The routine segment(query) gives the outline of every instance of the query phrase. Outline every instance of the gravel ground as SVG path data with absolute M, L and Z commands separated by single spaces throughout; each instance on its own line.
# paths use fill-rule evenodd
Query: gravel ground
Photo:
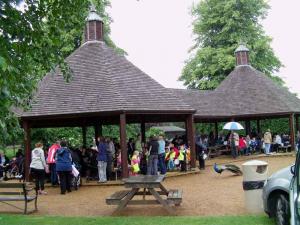
M 241 215 L 247 213 L 244 207 L 244 194 L 242 188 L 242 176 L 235 176 L 228 172 L 220 174 L 215 173 L 211 167 L 207 167 L 205 171 L 202 171 L 198 174 L 169 178 L 164 181 L 163 185 L 169 189 L 178 188 L 183 190 L 183 201 L 180 207 L 173 207 L 177 215 L 188 216 L 229 215 Z M 109 187 L 99 186 L 89 186 L 87 187 L 81 187 L 79 191 L 74 191 L 65 195 L 60 195 L 60 188 L 47 188 L 48 194 L 39 197 L 38 203 L 39 211 L 34 215 L 92 216 L 108 216 L 112 214 L 116 206 L 107 206 L 104 199 L 116 191 L 124 189 L 122 186 Z M 169 215 L 161 206 L 157 205 L 151 206 L 128 206 L 118 215 L 143 216 L 158 216 Z M 269 175 L 276 171 L 293 163 L 296 158 L 291 156 L 265 157 L 259 159 L 269 163 Z M 17 212 L 16 210 L 1 203 L 1 213 Z M 240 161 L 233 164 L 240 166 L 244 162 Z

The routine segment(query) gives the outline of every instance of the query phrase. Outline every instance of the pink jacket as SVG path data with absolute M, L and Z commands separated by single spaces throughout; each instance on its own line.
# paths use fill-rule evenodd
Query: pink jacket
M 59 144 L 54 144 L 49 148 L 48 152 L 47 163 L 50 164 L 55 163 L 55 154 L 58 148 L 59 150 L 60 146 Z

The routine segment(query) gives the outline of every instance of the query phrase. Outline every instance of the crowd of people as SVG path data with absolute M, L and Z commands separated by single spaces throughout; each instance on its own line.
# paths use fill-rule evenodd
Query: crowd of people
M 235 158 L 241 155 L 248 155 L 256 153 L 263 153 L 267 155 L 277 152 L 280 147 L 285 146 L 290 146 L 290 136 L 286 134 L 280 134 L 276 133 L 272 134 L 270 129 L 267 129 L 263 134 L 259 134 L 254 130 L 248 135 L 240 135 L 235 131 L 230 131 L 226 134 L 221 133 L 216 137 L 212 131 L 209 135 L 200 135 L 196 137 L 196 146 L 201 149 L 204 149 L 205 153 L 209 147 L 217 145 L 224 146 L 227 150 L 231 152 L 232 157 Z M 300 131 L 297 132 L 296 141 L 295 139 L 297 149 L 300 149 Z
M 36 143 L 35 147 L 31 153 L 30 173 L 36 184 L 36 188 L 39 194 L 48 194 L 45 191 L 45 179 L 48 177 L 52 185 L 60 185 L 62 195 L 71 192 L 71 181 L 73 177 L 80 173 L 80 177 L 86 177 L 86 181 L 96 180 L 100 183 L 104 183 L 120 175 L 122 168 L 122 156 L 119 142 L 115 139 L 108 137 L 98 137 L 89 148 L 68 148 L 66 140 L 61 140 L 54 143 L 46 150 L 41 142 Z M 185 136 L 180 137 L 176 136 L 170 141 L 165 139 L 163 135 L 153 136 L 145 143 L 142 142 L 140 133 L 136 138 L 129 138 L 127 145 L 127 160 L 130 176 L 135 176 L 139 174 L 151 175 L 164 174 L 168 171 L 187 171 L 190 167 L 190 149 L 187 145 Z M 216 138 L 212 131 L 209 135 L 196 135 L 196 156 L 199 161 L 199 169 L 205 169 L 205 160 L 207 157 L 207 149 L 211 146 L 218 145 L 222 145 L 231 152 L 232 157 L 236 158 L 240 155 L 248 155 L 262 151 L 266 154 L 270 154 L 277 151 L 280 146 L 288 146 L 290 143 L 289 135 L 281 134 L 276 134 L 272 135 L 269 128 L 263 135 L 257 134 L 253 130 L 250 135 L 243 136 L 234 131 L 230 131 L 227 135 L 219 134 Z M 24 157 L 21 148 L 10 161 L 0 150 L 0 180 L 4 179 L 9 170 L 11 172 L 15 169 L 15 177 L 20 178 L 24 177 Z M 298 148 L 300 147 L 300 133 L 298 131 L 296 141 Z
M 60 185 L 62 195 L 72 191 L 72 186 L 71 181 L 76 171 L 80 173 L 81 177 L 86 177 L 86 181 L 96 180 L 100 183 L 104 183 L 120 175 L 122 168 L 122 156 L 120 146 L 117 140 L 109 137 L 98 137 L 90 147 L 72 148 L 68 146 L 65 140 L 56 141 L 49 148 L 45 148 L 41 142 L 36 143 L 34 148 L 31 152 L 30 175 L 34 179 L 37 191 L 40 195 L 47 194 L 45 190 L 45 180 L 48 178 L 52 185 Z M 141 139 L 141 135 L 137 135 L 137 137 L 129 139 L 127 145 L 127 162 L 130 176 L 135 176 L 139 174 L 151 175 L 164 174 L 168 171 L 185 171 L 189 168 L 190 162 L 190 150 L 186 143 L 186 137 L 176 137 L 169 141 L 165 140 L 164 136 L 151 136 L 147 142 L 143 143 Z M 11 161 L 6 158 L 3 153 L 0 153 L 0 176 L 5 174 L 3 169 L 6 164 Z M 13 160 L 19 161 L 19 168 L 24 167 L 24 156 L 21 149 Z M 22 175 L 24 178 L 24 170 Z

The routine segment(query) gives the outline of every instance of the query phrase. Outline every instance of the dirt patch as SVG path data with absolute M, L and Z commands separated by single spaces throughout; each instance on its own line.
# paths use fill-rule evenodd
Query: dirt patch
M 192 175 L 170 178 L 166 179 L 163 184 L 167 188 L 179 188 L 183 190 L 183 201 L 180 207 L 174 207 L 176 214 L 189 216 L 196 215 L 202 216 L 205 215 L 236 215 L 247 214 L 244 205 L 244 195 L 242 187 L 242 176 L 234 176 L 227 171 L 220 175 L 214 172 L 212 167 L 207 167 L 205 171 L 201 171 L 201 173 Z M 116 187 L 90 186 L 88 187 L 81 187 L 79 191 L 74 191 L 65 195 L 60 195 L 60 188 L 47 188 L 48 195 L 40 196 L 38 202 L 39 211 L 34 215 L 56 215 L 79 216 L 108 216 L 112 214 L 116 206 L 109 206 L 105 204 L 105 198 L 116 191 L 124 189 L 122 186 Z M 120 215 L 143 216 L 161 216 L 169 214 L 160 205 L 153 206 L 129 206 L 124 209 Z M 269 163 L 269 175 L 278 170 L 294 163 L 296 157 L 288 156 L 283 157 L 264 157 L 259 159 Z M 15 210 L 5 205 L 1 204 L 1 212 L 15 212 Z M 240 161 L 233 164 L 240 166 L 244 162 Z

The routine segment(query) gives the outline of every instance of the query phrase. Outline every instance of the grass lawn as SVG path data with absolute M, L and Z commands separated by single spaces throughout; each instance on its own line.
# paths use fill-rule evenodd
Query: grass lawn
M 142 225 L 164 225 L 168 224 L 175 225 L 275 225 L 274 221 L 270 219 L 263 215 L 257 216 L 231 216 L 209 217 L 142 217 L 71 217 L 37 216 L 8 215 L 7 215 L 0 215 L 0 224 L 3 225 L 41 225 L 45 225 L 49 224 L 54 225 L 65 225 L 69 224 L 74 225 L 82 225 L 80 224 L 89 225 L 97 225 L 101 224 L 106 225 Z

